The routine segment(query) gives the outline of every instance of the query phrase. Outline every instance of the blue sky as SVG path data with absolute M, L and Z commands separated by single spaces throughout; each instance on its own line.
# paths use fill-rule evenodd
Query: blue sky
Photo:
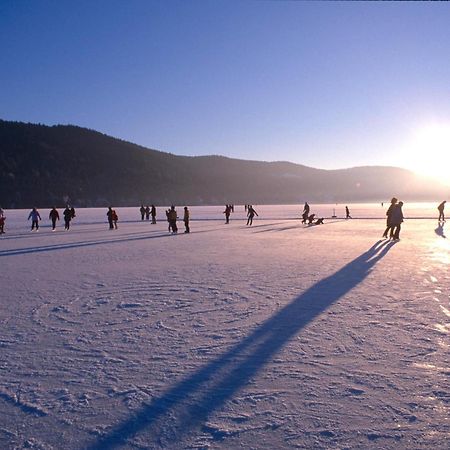
M 90 128 L 152 148 L 188 155 L 217 154 L 246 159 L 267 160 L 286 160 L 322 168 L 337 168 L 361 165 L 408 165 L 405 147 L 417 130 L 431 123 L 450 124 L 450 4 L 429 2 L 369 2 L 224 1 L 70 0 L 0 0 L 0 119 L 50 124 L 69 123 Z

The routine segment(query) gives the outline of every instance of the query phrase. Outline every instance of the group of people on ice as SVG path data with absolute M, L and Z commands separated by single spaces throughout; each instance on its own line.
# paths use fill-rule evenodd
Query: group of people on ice
M 168 223 L 168 231 L 173 234 L 177 234 L 178 232 L 177 220 L 178 218 L 177 212 L 173 204 L 170 209 L 166 210 L 166 215 Z M 184 206 L 184 212 L 183 219 L 185 227 L 185 233 L 190 233 L 190 228 L 189 224 L 190 218 L 190 212 L 187 206 Z
M 156 209 L 155 205 L 152 204 L 151 206 L 146 205 L 148 206 L 141 205 L 140 210 L 141 217 L 141 221 L 148 220 L 146 221 L 150 220 L 150 215 L 152 219 L 152 224 L 156 224 Z
M 304 208 L 302 214 L 302 219 L 301 223 L 303 224 L 314 225 L 319 225 L 324 223 L 324 218 L 317 218 L 316 220 L 316 214 L 314 213 L 310 214 L 310 205 L 306 202 L 305 201 Z

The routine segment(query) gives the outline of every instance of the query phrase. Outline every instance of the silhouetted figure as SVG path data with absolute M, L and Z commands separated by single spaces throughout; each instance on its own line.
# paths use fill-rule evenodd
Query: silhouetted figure
M 185 227 L 185 233 L 190 233 L 189 220 L 190 222 L 190 214 L 189 210 L 187 206 L 185 206 L 184 209 L 184 215 L 183 219 Z
M 244 208 L 246 213 L 247 213 L 248 207 L 247 203 L 246 205 L 245 203 Z
M 247 225 L 252 225 L 253 219 L 255 215 L 258 216 L 257 212 L 256 211 L 253 207 L 252 205 L 248 205 L 247 215 L 248 215 Z
M 388 209 L 386 213 L 387 219 L 386 224 L 386 228 L 382 236 L 382 237 L 387 238 L 389 232 L 391 238 L 392 236 L 393 238 L 393 233 L 392 218 L 392 214 L 395 207 L 397 203 L 397 198 L 393 197 L 391 200 L 391 204 Z
M 114 211 L 111 206 L 108 209 L 107 213 L 106 213 L 109 225 L 109 229 L 112 230 L 114 229 Z
M 324 224 L 324 218 L 318 218 L 314 224 L 317 225 Z
M 41 217 L 37 209 L 34 207 L 29 214 L 28 219 L 29 221 L 31 217 L 32 222 L 31 229 L 33 231 L 35 227 L 37 232 L 39 228 L 39 222 L 41 219 Z
M 71 213 L 71 217 L 72 219 L 76 217 L 75 208 L 72 206 L 70 209 Z
M 171 229 L 170 221 L 169 217 L 170 209 L 168 209 L 165 211 L 168 224 L 168 230 L 170 233 Z
M 399 238 L 401 227 L 401 222 L 402 224 L 404 218 L 402 210 L 403 203 L 401 200 L 398 204 L 397 203 L 393 209 L 393 210 L 391 218 L 392 228 L 394 228 L 393 236 L 392 236 L 394 240 L 398 240 L 401 238 Z
M 146 206 L 145 211 L 145 217 L 147 221 L 151 218 L 150 217 L 151 210 L 149 206 Z
M 0 234 L 4 234 L 5 233 L 4 229 L 6 218 L 5 213 L 4 215 L 4 211 L 0 206 Z
M 315 218 L 316 214 L 310 214 L 312 215 L 308 216 L 308 224 L 312 224 Z
M 118 215 L 117 212 L 113 209 L 112 213 L 112 217 L 114 228 L 116 229 L 118 228 L 117 224 L 119 217 L 118 219 Z
M 156 220 L 156 209 L 155 205 L 152 204 L 151 206 L 151 210 L 152 224 L 156 224 L 157 223 Z
M 232 204 L 230 205 L 231 211 L 233 214 L 234 212 L 234 204 Z
M 72 219 L 72 211 L 68 204 L 63 212 L 63 215 L 65 223 L 65 230 L 69 230 L 70 228 L 70 223 Z
M 146 209 L 142 204 L 139 210 L 141 215 L 141 221 L 144 221 L 145 215 L 145 211 Z
M 439 212 L 439 216 L 438 221 L 442 221 L 445 222 L 444 209 L 446 201 L 444 201 L 440 203 L 437 208 Z
M 302 214 L 302 224 L 306 224 L 307 222 L 310 210 L 310 207 L 308 203 L 306 202 L 305 201 L 304 208 Z
M 346 215 L 346 219 L 351 219 L 352 217 L 351 218 L 350 212 L 348 206 L 345 207 Z
M 52 231 L 55 231 L 56 227 L 56 221 L 61 219 L 60 218 L 60 217 L 56 207 L 53 207 L 50 212 L 49 215 L 49 219 L 51 220 L 52 224 Z
M 175 209 L 175 205 L 174 207 L 173 204 L 168 212 L 169 227 L 169 231 L 172 230 L 172 233 L 176 234 L 178 230 L 177 225 L 177 213 Z
M 231 212 L 231 207 L 230 205 L 226 205 L 225 207 L 225 211 L 223 212 L 225 215 L 226 220 L 226 224 L 229 224 L 229 219 Z

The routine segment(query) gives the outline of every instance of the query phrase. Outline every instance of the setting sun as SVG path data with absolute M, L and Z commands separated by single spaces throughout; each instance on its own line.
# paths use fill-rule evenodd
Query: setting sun
M 411 142 L 406 151 L 406 159 L 405 163 L 414 171 L 423 175 L 432 177 L 446 184 L 450 184 L 450 124 L 433 124 L 424 127 L 418 130 L 413 137 Z

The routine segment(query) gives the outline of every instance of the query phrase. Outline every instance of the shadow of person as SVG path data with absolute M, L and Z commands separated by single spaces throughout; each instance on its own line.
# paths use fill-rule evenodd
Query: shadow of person
M 148 404 L 100 438 L 88 448 L 91 450 L 110 449 L 124 444 L 126 440 L 141 432 L 145 432 L 145 439 L 152 439 L 149 448 L 180 443 L 184 436 L 195 431 L 205 424 L 209 415 L 218 409 L 240 389 L 246 385 L 284 346 L 310 322 L 363 281 L 377 262 L 383 257 L 395 243 L 391 241 L 380 240 L 368 250 L 333 274 L 316 283 L 264 322 L 246 337 L 227 351 L 184 379 Z
M 443 238 L 446 238 L 444 231 L 444 222 L 440 222 L 439 221 L 438 226 L 435 230 L 435 233 L 439 236 Z

